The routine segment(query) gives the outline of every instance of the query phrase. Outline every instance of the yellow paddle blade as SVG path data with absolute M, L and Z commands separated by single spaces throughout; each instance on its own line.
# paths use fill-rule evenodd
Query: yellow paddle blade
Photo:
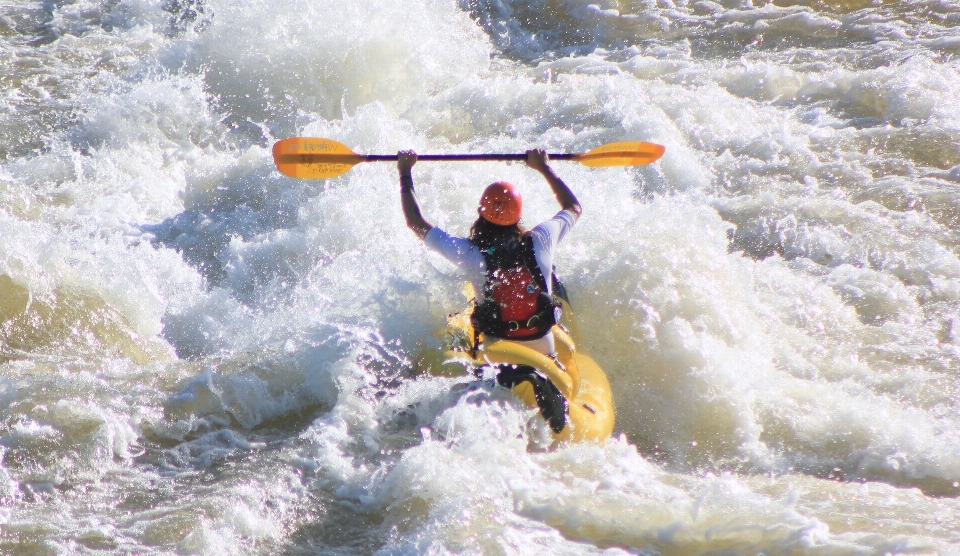
M 632 166 L 648 164 L 657 160 L 665 153 L 665 147 L 654 143 L 629 141 L 610 143 L 600 146 L 586 153 L 575 155 L 571 158 L 589 167 Z
M 312 138 L 297 137 L 282 140 L 274 144 L 273 149 L 274 160 L 278 170 L 285 175 L 296 178 L 309 178 L 318 179 L 335 177 L 343 174 L 350 170 L 354 165 L 366 161 L 366 156 L 353 153 L 348 147 L 336 141 L 324 138 Z

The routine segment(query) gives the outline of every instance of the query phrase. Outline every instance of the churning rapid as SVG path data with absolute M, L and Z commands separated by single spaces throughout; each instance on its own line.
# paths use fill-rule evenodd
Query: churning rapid
M 0 5 L 0 552 L 7 554 L 803 554 L 960 553 L 960 7 L 955 0 L 335 0 L 323 1 L 130 0 L 14 1 Z M 561 245 L 557 262 L 579 320 L 580 346 L 608 372 L 618 410 L 614 437 L 604 444 L 551 445 L 545 423 L 509 392 L 442 362 L 446 317 L 467 307 L 458 274 L 405 227 L 395 164 L 369 162 L 327 181 L 289 179 L 274 170 L 271 144 L 292 135 L 333 138 L 360 153 L 586 151 L 607 142 L 630 140 L 665 144 L 666 156 L 649 167 L 594 169 L 562 160 L 551 164 L 578 195 L 585 214 Z M 420 162 L 413 170 L 426 218 L 455 234 L 466 235 L 482 188 L 499 178 L 519 185 L 529 227 L 554 214 L 558 205 L 540 176 L 522 164 Z

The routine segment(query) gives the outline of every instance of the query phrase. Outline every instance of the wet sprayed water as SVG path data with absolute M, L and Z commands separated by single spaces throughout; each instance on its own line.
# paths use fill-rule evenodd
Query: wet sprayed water
M 228 2 L 191 0 L 14 2 L 0 6 L 0 515 L 0 552 L 14 554 L 521 554 L 960 553 L 960 8 L 953 0 L 719 0 L 645 0 Z M 293 134 L 333 138 L 363 153 L 452 152 L 582 151 L 620 139 L 666 144 L 664 159 L 648 167 L 600 169 L 555 162 L 586 210 L 558 257 L 581 327 L 581 345 L 609 374 L 617 404 L 617 430 L 606 444 L 549 447 L 545 425 L 508 393 L 441 365 L 445 317 L 465 305 L 451 266 L 425 250 L 403 223 L 392 164 L 366 164 L 328 182 L 288 180 L 273 169 L 269 145 Z M 557 207 L 542 179 L 522 165 L 420 163 L 413 169 L 427 218 L 454 233 L 466 234 L 481 188 L 498 177 L 522 188 L 528 226 L 552 214 Z

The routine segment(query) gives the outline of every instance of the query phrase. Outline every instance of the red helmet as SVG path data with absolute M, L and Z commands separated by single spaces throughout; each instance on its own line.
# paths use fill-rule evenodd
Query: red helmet
M 522 210 L 522 200 L 520 194 L 512 184 L 505 182 L 495 182 L 487 187 L 480 200 L 478 211 L 481 217 L 494 224 L 504 226 L 514 225 L 519 222 Z

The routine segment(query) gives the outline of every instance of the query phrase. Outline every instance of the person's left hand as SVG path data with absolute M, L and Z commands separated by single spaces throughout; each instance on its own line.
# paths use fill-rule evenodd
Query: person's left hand
M 416 152 L 412 150 L 402 150 L 397 153 L 398 157 L 397 166 L 401 176 L 410 175 L 412 168 L 416 163 L 418 158 Z

